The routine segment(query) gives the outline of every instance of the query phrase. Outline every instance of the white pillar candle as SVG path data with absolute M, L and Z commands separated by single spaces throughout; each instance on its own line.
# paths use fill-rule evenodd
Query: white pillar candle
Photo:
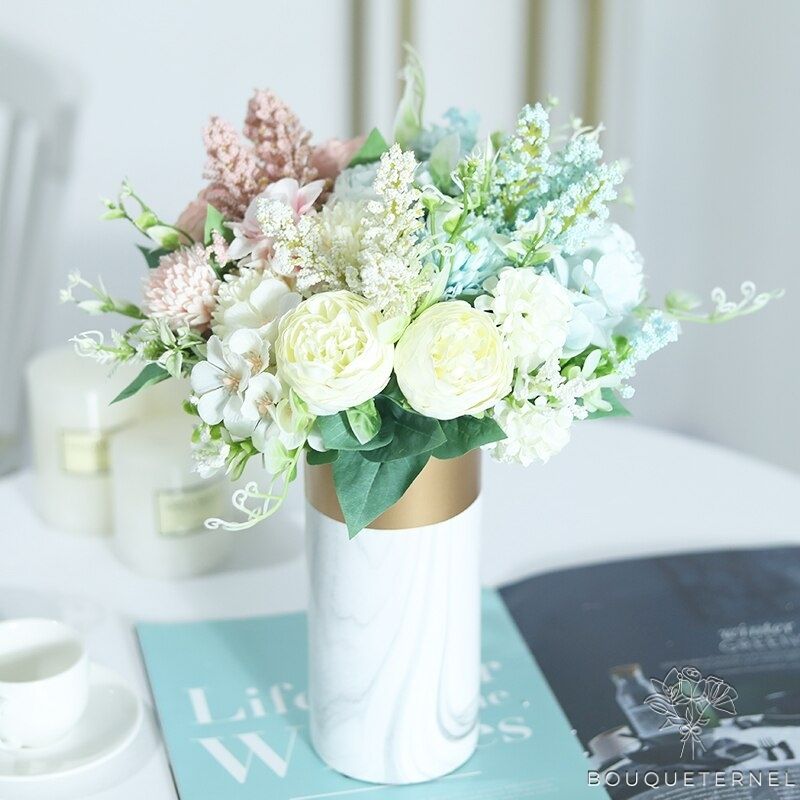
M 204 526 L 205 518 L 230 515 L 230 484 L 224 476 L 204 481 L 193 469 L 190 443 L 193 421 L 187 414 L 179 412 L 160 416 L 124 431 L 114 437 L 111 447 L 113 465 L 114 535 L 113 546 L 119 557 L 133 569 L 150 577 L 169 578 L 185 577 L 210 571 L 229 555 L 233 545 L 233 534 L 222 531 L 209 531 Z
M 112 524 L 109 449 L 110 436 L 136 420 L 142 414 L 143 400 L 137 396 L 112 405 L 110 403 L 135 377 L 138 371 L 134 365 L 124 365 L 115 369 L 78 356 L 69 346 L 42 352 L 29 363 L 27 371 L 29 410 L 36 478 L 36 507 L 42 518 L 54 527 L 70 532 L 95 535 L 110 534 Z

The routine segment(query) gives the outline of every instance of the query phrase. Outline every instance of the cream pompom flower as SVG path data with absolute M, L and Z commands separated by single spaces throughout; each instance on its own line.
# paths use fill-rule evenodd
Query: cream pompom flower
M 291 290 L 284 280 L 256 269 L 243 268 L 237 276 L 226 276 L 226 280 L 219 288 L 218 303 L 213 315 L 212 327 L 214 334 L 226 340 L 236 331 L 244 329 L 257 331 L 265 341 L 274 344 L 278 323 L 284 314 L 299 304 L 301 297 Z
M 157 267 L 151 271 L 145 280 L 144 293 L 144 307 L 147 314 L 155 319 L 165 319 L 172 329 L 187 327 L 203 332 L 209 328 L 216 302 L 216 294 L 221 282 L 208 261 L 204 247 L 197 244 L 191 247 L 185 247 L 162 257 Z
M 483 284 L 488 293 L 477 298 L 474 307 L 484 311 L 491 312 L 517 367 L 525 373 L 530 373 L 554 355 L 561 353 L 565 344 L 574 310 L 568 290 L 547 273 L 538 274 L 533 268 L 506 267 Z
M 533 403 L 526 401 L 519 404 L 507 398 L 495 407 L 493 415 L 495 420 L 506 434 L 506 438 L 484 446 L 495 460 L 507 463 L 516 463 L 527 466 L 535 462 L 545 463 L 567 445 L 570 439 L 570 428 L 573 421 L 573 415 L 568 407 L 556 408 L 539 402 Z

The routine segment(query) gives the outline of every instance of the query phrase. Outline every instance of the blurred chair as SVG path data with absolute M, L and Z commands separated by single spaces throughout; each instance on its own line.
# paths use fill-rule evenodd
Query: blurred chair
M 45 295 L 58 237 L 63 195 L 72 155 L 79 88 L 77 78 L 62 65 L 26 51 L 17 44 L 0 38 L 0 344 L 2 376 L 0 380 L 0 475 L 18 466 L 22 438 L 24 366 L 39 342 L 43 318 L 55 299 Z

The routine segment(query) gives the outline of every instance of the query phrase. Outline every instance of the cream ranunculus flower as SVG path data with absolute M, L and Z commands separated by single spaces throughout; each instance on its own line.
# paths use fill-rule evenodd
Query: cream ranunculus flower
M 387 385 L 392 371 L 394 346 L 378 334 L 382 316 L 365 300 L 347 290 L 314 294 L 282 318 L 280 322 L 276 350 L 278 376 L 305 402 L 312 414 L 329 415 L 358 405 L 372 398 Z
M 395 356 L 395 366 L 399 387 L 414 410 L 424 415 L 438 419 L 451 419 L 464 415 L 474 415 L 491 407 L 511 391 L 513 362 L 490 315 L 475 309 L 462 300 L 438 303 L 424 312 L 406 329 L 397 346 Z

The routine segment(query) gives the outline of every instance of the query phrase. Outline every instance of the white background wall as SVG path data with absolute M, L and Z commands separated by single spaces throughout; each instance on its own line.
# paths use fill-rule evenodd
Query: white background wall
M 717 441 L 800 470 L 800 442 L 795 404 L 800 393 L 795 344 L 800 275 L 795 237 L 800 211 L 797 193 L 800 53 L 800 4 L 787 0 L 603 0 L 598 4 L 600 40 L 597 105 L 609 130 L 605 141 L 611 156 L 629 155 L 634 165 L 629 180 L 636 199 L 635 210 L 621 209 L 620 219 L 630 226 L 645 257 L 654 301 L 675 285 L 703 293 L 719 283 L 735 294 L 742 279 L 753 278 L 761 288 L 786 287 L 789 295 L 763 314 L 720 328 L 687 329 L 683 341 L 642 367 L 632 410 L 643 420 Z M 72 64 L 83 76 L 86 91 L 72 181 L 64 214 L 65 233 L 55 261 L 42 347 L 87 326 L 74 310 L 56 307 L 54 299 L 67 271 L 78 267 L 88 276 L 102 272 L 111 288 L 135 298 L 142 273 L 132 231 L 120 223 L 99 223 L 99 196 L 113 194 L 124 174 L 164 216 L 176 215 L 202 184 L 202 126 L 212 112 L 240 124 L 248 95 L 255 86 L 270 86 L 290 102 L 318 138 L 350 133 L 351 3 L 347 0 L 178 1 L 140 0 L 134 4 L 84 0 L 4 3 L 0 35 Z M 564 111 L 586 108 L 586 34 L 591 0 L 544 0 L 533 13 L 543 24 L 532 30 L 528 0 L 418 0 L 412 7 L 412 37 L 428 69 L 430 117 L 454 104 L 481 110 L 485 129 L 510 125 L 531 84 L 560 97 Z M 400 10 L 393 0 L 366 0 L 365 119 L 388 129 L 395 100 Z

